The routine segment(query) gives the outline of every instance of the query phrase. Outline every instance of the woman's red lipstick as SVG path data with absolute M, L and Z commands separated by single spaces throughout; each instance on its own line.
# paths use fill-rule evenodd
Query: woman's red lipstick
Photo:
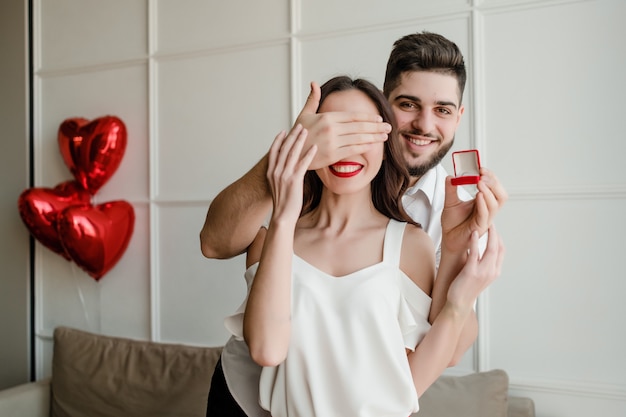
M 338 177 L 345 178 L 351 177 L 356 175 L 362 171 L 364 165 L 353 162 L 337 162 L 329 167 L 332 174 Z

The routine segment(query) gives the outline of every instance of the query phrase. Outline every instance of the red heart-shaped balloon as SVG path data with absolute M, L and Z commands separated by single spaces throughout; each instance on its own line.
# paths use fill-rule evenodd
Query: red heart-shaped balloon
M 105 116 L 89 121 L 83 118 L 75 118 L 67 119 L 61 123 L 58 133 L 58 142 L 62 158 L 72 174 L 83 187 L 93 195 L 106 183 L 119 167 L 126 148 L 127 138 L 127 133 L 125 125 L 120 119 L 114 116 Z
M 59 215 L 57 226 L 59 236 L 64 249 L 73 261 L 93 278 L 98 281 L 116 264 L 125 252 L 133 232 L 135 217 L 133 207 L 128 202 L 120 200 L 105 203 L 95 206 L 75 206 L 64 209 Z
M 86 205 L 90 203 L 90 195 L 77 181 L 66 181 L 53 188 L 31 188 L 22 192 L 18 199 L 18 208 L 21 218 L 31 234 L 41 243 L 54 252 L 59 254 L 68 260 L 71 260 L 60 242 L 57 230 L 58 213 L 68 207 L 78 205 Z

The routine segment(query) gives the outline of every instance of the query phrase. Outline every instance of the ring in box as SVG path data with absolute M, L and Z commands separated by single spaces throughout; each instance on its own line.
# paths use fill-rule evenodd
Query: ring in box
M 480 160 L 478 150 L 466 150 L 454 152 L 452 154 L 455 176 L 451 181 L 452 185 L 458 186 L 459 185 L 464 185 L 477 184 L 480 179 Z

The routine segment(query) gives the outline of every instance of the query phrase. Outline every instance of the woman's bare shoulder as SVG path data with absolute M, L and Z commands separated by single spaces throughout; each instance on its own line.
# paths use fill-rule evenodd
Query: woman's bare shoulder
M 435 249 L 431 238 L 421 227 L 407 223 L 405 230 L 400 261 L 400 269 L 410 278 L 427 294 L 431 293 L 435 275 Z
M 432 240 L 428 234 L 419 226 L 413 224 L 407 223 L 405 229 L 403 244 L 403 248 L 408 247 L 416 249 L 420 249 L 420 252 L 424 251 L 428 254 L 432 253 L 433 257 L 435 253 L 435 249 Z

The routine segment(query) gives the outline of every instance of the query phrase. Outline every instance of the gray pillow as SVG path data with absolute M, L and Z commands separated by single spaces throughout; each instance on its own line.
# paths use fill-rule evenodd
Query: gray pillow
M 419 399 L 420 411 L 412 416 L 416 417 L 507 417 L 508 388 L 509 384 L 508 377 L 505 371 L 497 369 L 485 372 L 481 372 L 462 376 L 441 376 Z
M 159 343 L 98 335 L 64 327 L 55 328 L 51 386 L 51 417 L 141 417 L 145 416 L 158 417 L 172 416 L 181 417 L 205 417 L 206 403 L 213 371 L 222 349 Z

